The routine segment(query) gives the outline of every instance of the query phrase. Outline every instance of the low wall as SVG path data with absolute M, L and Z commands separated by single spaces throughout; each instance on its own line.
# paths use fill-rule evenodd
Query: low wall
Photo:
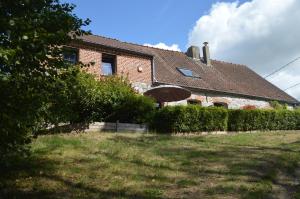
M 83 131 L 87 132 L 104 131 L 105 131 L 128 132 L 147 132 L 148 130 L 148 129 L 147 125 L 137 124 L 125 123 L 121 123 L 115 122 L 117 123 L 100 122 L 96 122 L 91 124 Z
M 147 125 L 139 124 L 123 123 L 115 122 L 117 123 L 103 122 L 94 122 L 96 123 L 86 124 L 79 123 L 77 124 L 70 124 L 62 123 L 57 126 L 52 125 L 47 128 L 47 131 L 56 132 L 99 132 L 104 131 L 125 132 L 148 132 L 148 127 Z

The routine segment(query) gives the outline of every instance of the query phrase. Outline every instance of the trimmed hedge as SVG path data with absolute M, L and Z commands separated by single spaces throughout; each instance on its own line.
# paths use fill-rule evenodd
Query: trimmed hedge
M 213 107 L 209 108 L 205 108 L 194 105 L 190 105 L 188 106 L 168 106 L 161 109 L 157 111 L 154 117 L 151 127 L 158 132 L 164 133 L 177 132 L 187 132 L 208 131 L 223 131 L 227 129 L 228 113 L 226 109 Z
M 229 110 L 228 131 L 243 131 L 266 130 L 295 130 L 300 129 L 300 113 L 296 111 L 282 110 Z
M 194 105 L 190 105 L 186 106 L 168 106 L 158 110 L 154 116 L 151 126 L 152 129 L 158 132 L 163 133 L 190 132 L 217 131 L 243 131 L 266 130 L 300 130 L 300 111 L 280 110 L 230 110 L 214 107 L 209 107 L 205 108 Z

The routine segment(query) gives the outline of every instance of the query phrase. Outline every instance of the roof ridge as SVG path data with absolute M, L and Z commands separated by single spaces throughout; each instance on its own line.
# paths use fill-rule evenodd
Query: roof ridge
M 239 66 L 243 66 L 249 68 L 247 65 L 243 64 L 234 63 L 226 61 L 219 60 L 213 59 L 210 60 L 223 63 L 228 64 Z
M 134 43 L 132 42 L 122 41 L 118 39 L 104 36 L 100 35 L 92 34 L 89 35 L 99 37 L 106 39 L 112 40 L 122 43 L 133 45 L 142 47 L 146 48 L 150 48 L 164 51 L 175 52 L 185 54 L 185 53 L 181 51 L 177 51 L 173 50 L 165 49 L 160 48 L 151 46 L 147 46 L 140 44 Z
M 185 53 L 186 52 L 172 50 L 159 48 L 157 47 L 150 46 L 146 46 L 141 44 L 134 43 L 132 42 L 122 41 L 118 39 L 105 36 L 93 34 L 89 34 L 92 36 L 100 37 L 106 39 L 112 40 L 122 43 L 138 46 L 146 48 L 154 49 L 164 51 L 170 52 L 174 52 L 186 55 L 187 56 Z M 223 63 L 228 64 L 239 66 L 241 66 L 249 68 L 247 65 L 243 64 L 234 63 L 226 61 L 219 60 L 213 59 L 210 60 Z

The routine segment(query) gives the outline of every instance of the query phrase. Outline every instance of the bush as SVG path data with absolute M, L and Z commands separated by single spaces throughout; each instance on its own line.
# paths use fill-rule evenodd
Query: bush
M 287 104 L 283 104 L 278 102 L 279 101 L 271 101 L 270 104 L 271 107 L 276 110 L 280 110 L 285 109 L 286 111 L 287 108 Z
M 28 82 L 27 77 L 15 77 L 9 76 L 6 78 L 0 78 L 0 119 L 0 165 L 8 156 L 23 155 L 28 154 L 29 145 L 35 133 L 43 128 L 43 125 L 45 121 L 45 112 L 47 112 L 47 104 L 49 97 L 49 88 L 50 83 L 41 78 L 37 78 L 34 82 Z
M 8 156 L 12 156 L 17 154 L 21 154 L 23 155 L 27 154 L 28 143 L 30 143 L 32 135 L 31 133 L 35 128 L 37 124 L 37 118 L 35 114 L 36 106 L 31 105 L 33 99 L 35 98 L 31 98 L 31 94 L 25 90 L 21 81 L 16 82 L 8 80 L 4 80 L 0 79 L 0 91 L 1 95 L 0 100 L 0 161 L 0 167 L 8 158 Z
M 229 110 L 228 131 L 242 131 L 265 130 L 294 130 L 299 129 L 299 113 L 295 111 L 283 110 Z
M 135 93 L 126 79 L 113 76 L 104 78 L 101 80 L 96 80 L 93 75 L 82 72 L 78 69 L 73 69 L 71 70 L 65 71 L 61 78 L 57 80 L 55 86 L 56 90 L 53 94 L 53 101 L 49 104 L 48 119 L 49 123 L 56 124 L 60 122 L 82 123 L 99 122 L 103 121 L 114 122 L 118 120 L 121 122 L 138 123 L 145 123 L 154 111 L 154 101 L 147 97 Z
M 153 116 L 155 109 L 155 105 L 154 101 L 150 98 L 140 95 L 136 94 L 132 94 L 124 98 L 124 102 L 121 103 L 117 106 L 116 106 L 111 117 L 107 118 L 107 122 L 108 121 L 114 122 L 118 120 L 121 122 L 130 123 L 145 123 L 143 124 L 149 123 L 149 122 Z
M 203 108 L 196 105 L 189 105 L 187 106 L 176 106 L 170 107 L 172 106 L 165 107 L 157 111 L 154 117 L 153 122 L 151 126 L 152 129 L 162 133 L 179 132 L 190 132 L 213 131 L 223 131 L 227 129 L 227 121 L 228 117 L 226 109 L 213 107 L 209 108 Z
M 197 106 L 190 105 L 188 106 L 183 106 L 165 107 L 157 111 L 152 122 L 151 127 L 155 131 L 163 133 L 182 132 L 221 131 L 227 130 L 232 131 L 244 131 L 267 130 L 300 130 L 300 111 L 291 111 L 282 109 L 280 110 L 227 110 L 222 108 L 210 107 L 205 108 Z

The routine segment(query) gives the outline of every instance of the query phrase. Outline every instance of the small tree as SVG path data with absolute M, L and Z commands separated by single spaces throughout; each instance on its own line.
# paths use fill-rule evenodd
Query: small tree
M 57 0 L 1 0 L 0 5 L 0 111 L 0 160 L 11 152 L 20 152 L 24 151 L 24 146 L 29 143 L 32 132 L 37 131 L 45 119 L 54 88 L 53 83 L 60 75 L 60 71 L 68 68 L 71 66 L 65 63 L 62 58 L 62 50 L 61 46 L 67 44 L 78 36 L 87 33 L 80 28 L 89 24 L 89 20 L 83 21 L 73 14 L 74 5 L 66 3 L 62 4 Z

